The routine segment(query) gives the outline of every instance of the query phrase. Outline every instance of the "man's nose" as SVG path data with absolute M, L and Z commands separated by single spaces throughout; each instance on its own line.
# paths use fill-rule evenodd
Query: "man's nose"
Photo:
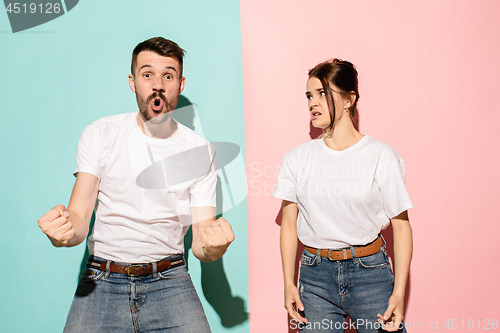
M 159 92 L 165 92 L 163 81 L 161 76 L 156 76 L 154 77 L 153 86 L 153 90 Z

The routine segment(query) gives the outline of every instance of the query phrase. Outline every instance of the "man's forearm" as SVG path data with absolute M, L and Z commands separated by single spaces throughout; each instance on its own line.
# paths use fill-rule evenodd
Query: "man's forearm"
M 86 222 L 85 217 L 78 216 L 77 213 L 68 209 L 69 214 L 68 220 L 72 225 L 75 231 L 75 235 L 69 241 L 66 247 L 73 247 L 78 245 L 82 243 L 86 238 L 89 231 L 89 227 L 90 217 L 88 222 L 87 220 Z

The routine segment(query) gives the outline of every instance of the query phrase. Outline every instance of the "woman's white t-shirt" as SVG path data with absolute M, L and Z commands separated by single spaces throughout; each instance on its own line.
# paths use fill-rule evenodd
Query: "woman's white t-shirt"
M 382 229 L 389 225 L 390 219 L 413 206 L 405 185 L 405 162 L 390 145 L 366 135 L 360 141 L 345 150 L 337 151 L 330 149 L 321 138 L 309 141 L 291 150 L 285 155 L 273 196 L 285 200 L 297 203 L 299 211 L 297 222 L 298 237 L 303 244 L 317 248 L 339 248 L 366 244 L 374 240 Z

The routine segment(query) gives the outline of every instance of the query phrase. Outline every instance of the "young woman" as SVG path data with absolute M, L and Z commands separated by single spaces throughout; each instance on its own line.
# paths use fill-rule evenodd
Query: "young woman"
M 350 62 L 334 59 L 320 64 L 309 71 L 306 93 L 312 125 L 323 130 L 323 136 L 298 146 L 286 154 L 279 174 L 274 196 L 283 199 L 283 216 L 281 228 L 281 251 L 284 275 L 285 307 L 296 326 L 308 332 L 343 332 L 347 326 L 346 317 L 350 316 L 353 326 L 359 332 L 378 332 L 380 328 L 391 331 L 405 332 L 403 320 L 405 290 L 412 253 L 412 233 L 406 209 L 414 207 L 404 184 L 404 161 L 391 146 L 357 131 L 353 123 L 357 115 L 357 102 L 359 98 L 357 72 Z M 380 232 L 392 222 L 393 234 L 395 274 L 393 276 Z M 305 245 L 301 258 L 299 288 L 294 284 L 297 237 Z

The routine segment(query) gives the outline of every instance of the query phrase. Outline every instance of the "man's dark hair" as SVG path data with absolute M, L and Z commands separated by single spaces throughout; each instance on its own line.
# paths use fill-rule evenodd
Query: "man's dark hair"
M 139 53 L 143 51 L 149 51 L 154 52 L 162 56 L 171 57 L 177 59 L 180 65 L 180 76 L 182 76 L 183 64 L 183 58 L 185 51 L 176 43 L 170 40 L 166 39 L 162 37 L 155 37 L 144 41 L 138 44 L 134 49 L 132 55 L 131 69 L 131 73 L 133 76 L 137 63 L 137 58 Z

